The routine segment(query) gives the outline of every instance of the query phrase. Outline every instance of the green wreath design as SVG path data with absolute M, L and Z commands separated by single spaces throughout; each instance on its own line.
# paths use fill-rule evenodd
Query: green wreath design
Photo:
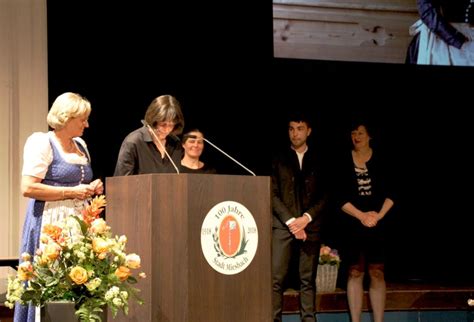
M 245 228 L 242 224 L 242 228 L 243 232 L 241 242 L 241 246 L 239 250 L 235 255 L 231 256 L 227 256 L 222 250 L 219 245 L 219 241 L 218 228 L 216 225 L 214 233 L 212 235 L 214 242 L 214 248 L 216 252 L 218 257 L 222 257 L 226 259 L 233 258 L 235 258 L 247 252 L 245 248 L 248 242 L 246 238 L 245 232 Z

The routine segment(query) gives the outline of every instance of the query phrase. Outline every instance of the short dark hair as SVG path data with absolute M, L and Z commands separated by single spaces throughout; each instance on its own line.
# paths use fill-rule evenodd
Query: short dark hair
M 298 111 L 298 110 L 296 111 L 292 111 L 288 116 L 288 122 L 303 122 L 307 124 L 308 128 L 311 128 L 311 123 L 309 118 L 307 114 L 302 111 Z
M 170 95 L 161 95 L 153 100 L 148 107 L 145 116 L 145 121 L 154 128 L 161 122 L 167 121 L 171 121 L 176 122 L 172 133 L 177 135 L 181 134 L 184 127 L 184 119 L 180 104 L 176 98 Z
M 352 118 L 350 122 L 349 127 L 350 132 L 354 131 L 355 129 L 356 131 L 359 126 L 364 126 L 366 130 L 368 135 L 371 137 L 373 136 L 374 128 L 373 130 L 371 122 L 368 117 L 361 116 L 357 116 L 357 117 Z
M 195 138 L 195 136 L 190 134 L 192 133 L 190 132 L 198 132 L 202 134 L 204 133 L 197 128 L 190 128 L 190 129 L 185 131 L 185 132 L 182 136 L 182 143 L 184 143 L 190 138 Z

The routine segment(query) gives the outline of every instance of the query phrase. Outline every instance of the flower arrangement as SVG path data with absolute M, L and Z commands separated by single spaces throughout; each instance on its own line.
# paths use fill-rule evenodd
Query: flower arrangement
M 105 195 L 101 195 L 92 199 L 82 213 L 82 218 L 71 216 L 64 221 L 53 225 L 49 224 L 44 226 L 40 239 L 40 246 L 31 262 L 31 255 L 26 253 L 22 254 L 22 260 L 15 277 L 9 276 L 6 306 L 12 308 L 16 302 L 24 305 L 29 304 L 41 306 L 50 301 L 71 301 L 75 303 L 76 315 L 80 321 L 101 321 L 100 314 L 106 306 L 110 308 L 114 318 L 120 309 L 128 315 L 128 301 L 131 296 L 140 304 L 144 303 L 138 296 L 139 289 L 132 286 L 138 281 L 131 271 L 140 267 L 140 256 L 133 253 L 125 254 L 126 236 L 112 237 L 111 232 L 104 219 L 99 217 L 106 205 Z M 145 273 L 138 273 L 138 277 L 145 278 Z
M 319 262 L 320 265 L 337 265 L 337 267 L 339 267 L 341 260 L 339 256 L 338 251 L 335 249 L 331 249 L 330 247 L 323 244 L 320 249 Z

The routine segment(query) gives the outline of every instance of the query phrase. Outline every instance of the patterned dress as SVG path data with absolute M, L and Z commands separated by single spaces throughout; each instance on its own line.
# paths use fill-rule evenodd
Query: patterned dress
M 47 171 L 41 183 L 54 186 L 75 186 L 82 183 L 86 184 L 91 182 L 93 176 L 88 152 L 84 141 L 76 138 L 75 141 L 79 149 L 84 153 L 84 157 L 77 156 L 73 157 L 64 153 L 58 142 L 54 138 L 52 132 L 46 133 L 34 133 L 27 141 L 25 145 L 25 157 L 30 149 L 38 151 L 36 146 L 38 142 L 47 148 L 40 152 L 40 157 L 33 162 L 38 164 L 28 166 L 27 172 L 32 169 L 36 171 L 42 167 L 47 166 Z M 39 246 L 39 241 L 42 227 L 43 225 L 56 222 L 73 214 L 80 215 L 85 205 L 85 201 L 81 200 L 71 199 L 55 201 L 44 201 L 33 199 L 29 199 L 23 230 L 23 235 L 20 247 L 20 254 L 26 252 L 34 256 L 35 252 Z M 15 309 L 14 318 L 14 322 L 35 322 L 35 307 L 31 306 L 16 305 Z M 52 157 L 49 164 L 44 164 L 49 162 L 44 156 L 49 153 Z M 24 164 L 23 175 L 33 175 L 30 173 L 25 173 L 25 166 Z M 44 144 L 46 139 L 49 141 L 49 146 Z M 35 174 L 34 176 L 41 177 L 41 173 L 39 176 Z

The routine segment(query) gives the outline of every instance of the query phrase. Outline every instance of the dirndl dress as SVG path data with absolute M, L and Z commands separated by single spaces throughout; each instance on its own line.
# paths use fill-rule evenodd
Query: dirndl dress
M 40 238 L 42 227 L 46 224 L 52 224 L 66 218 L 71 215 L 81 215 L 81 212 L 88 203 L 84 200 L 71 199 L 54 201 L 43 201 L 34 199 L 30 199 L 28 203 L 20 249 L 20 254 L 26 252 L 33 256 L 40 245 Z M 91 182 L 93 175 L 87 149 L 76 140 L 77 147 L 87 156 L 88 163 L 82 164 L 76 164 L 67 162 L 63 157 L 55 140 L 50 137 L 49 139 L 52 150 L 52 161 L 42 182 L 44 184 L 55 186 L 75 186 L 82 183 L 87 184 Z M 14 322 L 35 322 L 36 309 L 33 305 L 25 306 L 16 304 L 15 308 L 14 317 Z

